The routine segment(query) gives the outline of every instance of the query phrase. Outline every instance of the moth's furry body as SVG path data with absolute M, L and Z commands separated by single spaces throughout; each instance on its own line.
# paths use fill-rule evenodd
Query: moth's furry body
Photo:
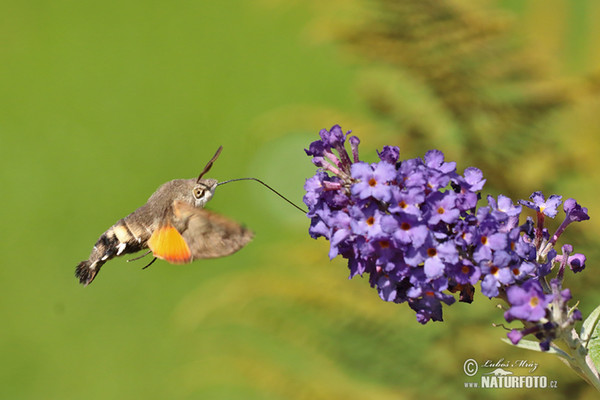
M 79 263 L 76 269 L 76 276 L 82 284 L 88 285 L 94 278 L 104 263 L 117 256 L 134 253 L 147 248 L 147 242 L 151 235 L 150 233 L 135 235 L 126 220 L 129 216 L 120 220 L 100 236 L 93 249 L 88 259 Z
M 143 206 L 117 222 L 100 236 L 87 260 L 81 262 L 76 268 L 76 276 L 82 284 L 87 285 L 93 281 L 103 264 L 115 257 L 150 248 L 154 256 L 175 264 L 187 263 L 197 259 L 221 257 L 235 252 L 247 244 L 252 238 L 252 232 L 226 218 L 203 209 L 207 202 L 211 199 L 218 184 L 216 179 L 200 179 L 210 168 L 220 152 L 220 148 L 197 179 L 181 179 L 169 181 L 158 188 Z

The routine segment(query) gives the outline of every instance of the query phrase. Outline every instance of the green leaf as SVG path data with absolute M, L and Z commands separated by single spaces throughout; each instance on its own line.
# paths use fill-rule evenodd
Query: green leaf
M 596 324 L 593 332 L 590 332 L 591 336 L 589 340 L 588 349 L 588 353 L 597 369 L 599 369 L 600 365 L 600 337 L 599 339 L 600 331 L 600 325 Z M 588 318 L 585 322 L 584 325 L 589 321 L 598 309 L 598 307 Z
M 544 352 L 540 348 L 539 342 L 527 340 L 520 340 L 518 344 L 514 345 L 510 340 L 506 338 L 502 338 L 501 340 L 511 345 L 521 348 L 534 351 L 541 352 L 548 354 L 554 354 L 567 360 L 569 360 L 572 358 L 568 354 L 559 348 L 555 346 L 551 346 L 549 350 Z
M 583 342 L 588 342 L 594 329 L 597 324 L 600 317 L 600 305 L 595 308 L 595 309 L 588 317 L 583 323 L 580 333 L 580 337 Z
M 541 352 L 541 350 L 538 342 L 527 340 L 520 340 L 518 344 L 513 344 L 510 340 L 506 338 L 505 338 L 500 339 L 504 342 L 517 347 L 529 350 Z

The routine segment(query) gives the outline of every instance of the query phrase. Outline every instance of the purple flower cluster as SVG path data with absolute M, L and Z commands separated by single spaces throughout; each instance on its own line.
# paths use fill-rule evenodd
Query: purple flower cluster
M 581 255 L 564 255 L 564 259 L 557 258 L 553 247 L 563 230 L 570 222 L 587 219 L 587 211 L 571 199 L 565 201 L 566 220 L 551 238 L 543 226 L 543 216 L 554 217 L 561 202 L 560 196 L 551 196 L 547 201 L 539 191 L 533 194 L 530 201 L 516 205 L 507 196 L 487 197 L 487 206 L 476 208 L 485 180 L 481 171 L 472 167 L 466 169 L 462 175 L 456 172 L 456 162 L 445 162 L 443 153 L 438 150 L 428 151 L 424 157 L 399 161 L 398 147 L 386 146 L 378 153 L 379 161 L 372 163 L 360 162 L 358 152 L 359 139 L 344 132 L 337 125 L 328 130 L 320 130 L 321 139 L 310 144 L 307 153 L 318 168 L 316 175 L 306 180 L 304 201 L 309 210 L 307 216 L 311 218 L 309 233 L 313 238 L 324 237 L 330 242 L 329 258 L 340 255 L 348 260 L 351 277 L 367 274 L 382 300 L 408 304 L 416 313 L 418 322 L 442 321 L 442 303 L 449 305 L 456 301 L 452 293 L 460 292 L 460 301 L 472 302 L 475 284 L 480 281 L 483 295 L 507 299 L 511 307 L 506 314 L 506 319 L 528 321 L 529 327 L 547 317 L 547 309 L 556 296 L 544 292 L 539 280 L 550 273 L 554 262 L 562 261 L 576 272 L 583 270 L 586 258 Z M 535 209 L 538 215 L 537 226 L 531 218 L 519 226 L 522 205 Z M 350 143 L 351 156 L 346 149 L 346 140 Z
M 504 313 L 506 321 L 520 320 L 524 323 L 524 329 L 512 329 L 507 335 L 513 344 L 517 344 L 525 335 L 532 334 L 540 341 L 541 350 L 548 351 L 552 340 L 560 336 L 562 332 L 569 332 L 576 321 L 582 320 L 582 313 L 577 309 L 570 309 L 567 304 L 572 297 L 569 289 L 561 289 L 562 284 L 559 279 L 552 279 L 550 283 L 550 293 L 545 292 L 539 280 L 527 280 L 522 286 L 512 286 L 507 289 L 507 300 L 512 307 Z

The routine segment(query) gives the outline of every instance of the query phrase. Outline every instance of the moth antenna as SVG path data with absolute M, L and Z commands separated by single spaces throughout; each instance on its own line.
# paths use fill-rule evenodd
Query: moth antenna
M 147 268 L 154 263 L 157 259 L 157 257 L 154 257 L 153 260 L 144 267 L 141 269 L 145 269 Z
M 141 255 L 137 257 L 130 259 L 129 259 L 125 261 L 130 262 L 138 260 L 146 256 L 152 252 L 150 249 L 149 251 L 148 251 Z
M 221 145 L 211 159 L 206 165 L 200 174 L 197 180 L 197 183 L 199 183 L 201 179 L 211 168 L 213 164 L 219 156 L 221 152 L 223 147 Z
M 256 178 L 252 178 L 248 177 L 250 178 L 241 178 L 233 179 L 221 182 L 218 183 L 217 186 L 227 183 L 236 181 L 249 180 L 253 180 L 263 185 L 269 189 L 283 199 L 294 207 L 299 210 L 305 214 L 308 212 L 291 201 L 274 189 L 265 183 L 260 180 Z

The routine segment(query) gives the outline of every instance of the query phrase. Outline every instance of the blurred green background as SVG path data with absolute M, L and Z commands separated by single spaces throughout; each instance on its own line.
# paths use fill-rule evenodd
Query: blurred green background
M 402 1 L 170 1 L 5 1 L 0 4 L 0 159 L 2 218 L 0 285 L 0 399 L 457 399 L 498 398 L 593 399 L 598 395 L 553 357 L 521 352 L 499 341 L 505 332 L 490 325 L 503 319 L 494 302 L 478 296 L 473 305 L 457 304 L 445 309 L 444 322 L 420 326 L 409 307 L 383 303 L 365 279 L 348 280 L 343 260 L 328 261 L 326 241 L 309 239 L 306 217 L 254 182 L 240 182 L 221 187 L 208 207 L 248 225 L 257 235 L 249 247 L 230 257 L 176 266 L 159 261 L 143 272 L 144 260 L 128 264 L 123 257 L 107 263 L 92 286 L 83 289 L 73 277 L 75 264 L 86 258 L 100 233 L 140 205 L 167 179 L 195 177 L 220 144 L 225 149 L 209 175 L 220 180 L 250 176 L 262 179 L 298 203 L 302 200 L 304 180 L 315 172 L 303 151 L 322 129 L 338 123 L 360 136 L 362 159 L 375 160 L 375 150 L 386 144 L 400 145 L 403 157 L 415 157 L 436 146 L 458 163 L 459 172 L 472 164 L 481 168 L 488 179 L 487 192 L 525 198 L 538 189 L 575 198 L 588 207 L 593 220 L 569 230 L 566 238 L 588 256 L 588 269 L 580 276 L 566 278 L 585 315 L 600 302 L 597 238 L 600 228 L 597 217 L 599 176 L 600 76 L 600 3 L 594 0 Z M 558 390 L 465 390 L 462 366 L 467 359 L 525 359 L 539 362 L 538 374 L 559 381 Z

